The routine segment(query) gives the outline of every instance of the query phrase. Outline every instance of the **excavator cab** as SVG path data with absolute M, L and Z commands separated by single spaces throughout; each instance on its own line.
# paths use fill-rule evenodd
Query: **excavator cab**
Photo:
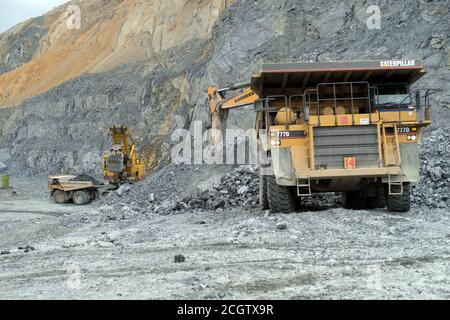
M 109 129 L 112 140 L 112 146 L 104 152 L 102 157 L 103 171 L 104 178 L 114 184 L 118 184 L 130 181 L 139 181 L 144 179 L 146 174 L 146 170 L 144 162 L 138 157 L 136 144 L 132 140 L 131 134 L 128 128 L 122 125 L 123 126 L 113 126 Z

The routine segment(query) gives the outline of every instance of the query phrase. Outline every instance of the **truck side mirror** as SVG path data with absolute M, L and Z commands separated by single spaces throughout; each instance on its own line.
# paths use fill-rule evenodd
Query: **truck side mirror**
M 415 105 L 416 109 L 420 109 L 421 107 L 421 95 L 420 90 L 417 90 L 415 93 Z

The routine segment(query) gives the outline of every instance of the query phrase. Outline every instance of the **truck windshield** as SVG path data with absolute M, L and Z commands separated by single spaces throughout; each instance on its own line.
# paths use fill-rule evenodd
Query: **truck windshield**
M 387 106 L 392 105 L 397 105 L 401 104 L 402 105 L 406 105 L 411 104 L 411 102 L 409 94 L 386 94 L 384 95 L 382 94 L 378 96 L 378 99 L 379 105 Z

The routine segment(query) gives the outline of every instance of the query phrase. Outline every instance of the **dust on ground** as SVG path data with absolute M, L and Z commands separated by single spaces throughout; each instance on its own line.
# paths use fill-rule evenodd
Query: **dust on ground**
M 311 211 L 306 208 L 295 214 L 271 214 L 252 207 L 233 207 L 214 210 L 199 210 L 173 211 L 167 215 L 148 212 L 137 213 L 126 210 L 113 215 L 98 209 L 97 204 L 79 207 L 70 204 L 61 206 L 52 203 L 44 179 L 23 180 L 11 177 L 17 195 L 12 195 L 10 190 L 0 191 L 0 287 L 0 299 L 19 299 L 213 299 L 383 299 L 388 298 L 425 299 L 450 299 L 450 215 L 448 210 L 417 208 L 406 214 L 390 214 L 383 210 L 367 210 L 355 211 L 339 208 Z M 183 255 L 184 262 L 174 263 L 175 255 Z

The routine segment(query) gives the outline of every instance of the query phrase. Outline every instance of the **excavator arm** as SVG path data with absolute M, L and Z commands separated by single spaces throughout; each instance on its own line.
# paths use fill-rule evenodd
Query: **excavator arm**
M 226 127 L 226 123 L 228 115 L 228 110 L 253 104 L 257 100 L 259 99 L 258 95 L 249 87 L 250 83 L 245 83 L 221 89 L 217 89 L 216 87 L 208 87 L 208 102 L 211 115 L 211 128 L 215 130 L 219 129 L 223 131 Z M 243 90 L 239 93 L 227 99 L 224 94 L 228 91 L 233 91 L 241 89 Z M 213 134 L 213 142 L 216 142 L 215 134 Z

